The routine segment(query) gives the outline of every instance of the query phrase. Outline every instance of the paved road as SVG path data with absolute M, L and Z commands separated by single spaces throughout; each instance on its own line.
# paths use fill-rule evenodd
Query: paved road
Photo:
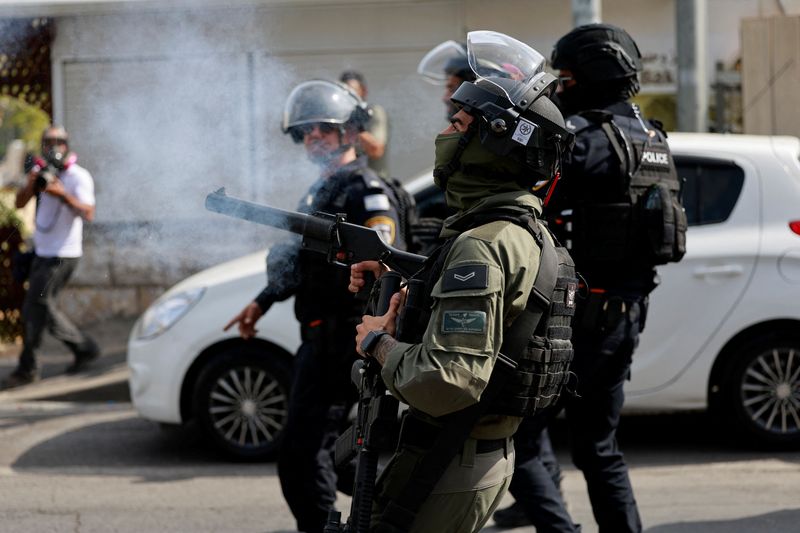
M 292 531 L 293 522 L 280 494 L 274 464 L 228 464 L 208 450 L 191 430 L 163 430 L 156 425 L 137 418 L 129 403 L 86 403 L 30 402 L 26 403 L 0 403 L 0 532 L 34 531 L 73 532 L 201 532 L 224 531 L 261 532 Z M 622 436 L 648 533 L 730 532 L 797 532 L 800 519 L 800 453 L 765 454 L 741 450 L 719 440 L 702 415 L 625 418 Z M 571 511 L 587 532 L 595 531 L 580 475 L 568 466 L 564 486 Z M 570 464 L 563 452 L 563 434 L 557 427 L 554 438 L 564 464 Z M 345 497 L 339 502 L 344 509 L 349 502 Z M 688 437 L 673 437 L 680 431 Z
M 226 462 L 204 446 L 193 430 L 164 430 L 137 417 L 127 400 L 123 359 L 129 321 L 114 321 L 97 325 L 92 331 L 104 347 L 104 356 L 92 370 L 75 379 L 57 376 L 72 359 L 64 349 L 49 338 L 43 370 L 50 378 L 22 393 L 0 393 L 0 533 L 21 531 L 84 532 L 206 532 L 219 531 L 270 532 L 293 531 L 293 521 L 282 498 L 273 464 L 239 464 Z M 745 450 L 723 440 L 704 415 L 624 417 L 621 436 L 645 524 L 649 533 L 800 532 L 800 452 L 771 454 Z M 564 490 L 573 516 L 588 533 L 596 532 L 581 475 L 568 465 L 563 429 L 556 425 L 552 434 L 565 471 Z M 0 374 L 4 375 L 15 364 L 18 346 L 0 346 Z M 339 502 L 342 509 L 348 508 L 349 500 L 343 497 Z M 43 398 L 62 401 L 28 401 Z M 491 526 L 483 531 L 499 531 Z

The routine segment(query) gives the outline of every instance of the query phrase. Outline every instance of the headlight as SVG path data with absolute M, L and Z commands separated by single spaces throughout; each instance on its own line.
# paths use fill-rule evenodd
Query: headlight
M 158 300 L 147 309 L 141 320 L 137 339 L 151 339 L 157 337 L 171 327 L 197 303 L 205 292 L 205 288 L 201 287 L 176 293 L 164 299 Z

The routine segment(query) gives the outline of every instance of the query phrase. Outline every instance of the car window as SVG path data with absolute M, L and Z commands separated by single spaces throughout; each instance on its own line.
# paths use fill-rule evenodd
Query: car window
M 689 226 L 714 224 L 723 222 L 728 219 L 741 193 L 744 180 L 744 172 L 741 167 L 730 161 L 705 158 L 683 157 L 675 155 L 675 161 L 679 177 L 684 180 L 683 191 L 683 204 L 685 208 Z

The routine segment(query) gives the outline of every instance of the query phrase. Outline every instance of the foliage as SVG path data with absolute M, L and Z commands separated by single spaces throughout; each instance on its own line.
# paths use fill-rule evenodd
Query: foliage
M 633 100 L 641 109 L 643 117 L 649 119 L 653 119 L 661 121 L 666 131 L 674 131 L 677 126 L 676 99 L 675 95 L 650 93 L 643 94 L 639 93 Z
M 20 139 L 24 141 L 28 151 L 34 151 L 38 150 L 41 134 L 50 123 L 50 118 L 44 111 L 37 107 L 28 104 L 16 98 L 5 96 L 0 98 L 0 158 L 4 157 L 6 148 L 9 142 L 15 139 Z

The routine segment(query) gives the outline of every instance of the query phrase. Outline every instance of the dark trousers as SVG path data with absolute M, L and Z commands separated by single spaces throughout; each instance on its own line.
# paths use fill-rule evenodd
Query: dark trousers
M 336 439 L 343 429 L 349 409 L 355 397 L 355 387 L 350 383 L 349 372 L 354 356 L 354 327 L 328 334 L 324 325 L 317 331 L 304 330 L 304 339 L 294 359 L 294 375 L 281 453 L 278 463 L 278 472 L 283 494 L 296 520 L 299 532 L 321 533 L 329 511 L 334 509 L 337 486 L 337 475 L 334 469 L 333 454 Z
M 40 347 L 45 329 L 49 331 L 54 337 L 66 344 L 77 358 L 97 354 L 98 348 L 94 340 L 75 326 L 56 305 L 57 296 L 72 275 L 78 263 L 79 258 L 48 258 L 36 256 L 33 261 L 29 279 L 29 285 L 22 308 L 24 331 L 23 349 L 19 359 L 19 371 L 30 372 L 37 368 L 37 351 Z
M 575 357 L 571 368 L 577 377 L 576 396 L 566 398 L 564 402 L 573 463 L 581 470 L 585 478 L 594 516 L 601 533 L 641 532 L 642 526 L 629 477 L 627 465 L 616 441 L 616 433 L 624 400 L 623 386 L 629 375 L 632 356 L 638 341 L 641 317 L 646 305 L 644 297 L 624 298 L 624 310 L 613 315 L 607 324 L 587 332 L 578 331 L 574 338 Z M 523 503 L 530 518 L 538 520 L 541 524 L 534 522 L 538 531 L 573 532 L 576 527 L 565 521 L 566 511 L 562 504 L 561 510 L 553 511 L 559 489 L 548 474 L 542 473 L 541 461 L 529 460 L 521 464 L 518 460 L 511 488 L 512 495 Z M 516 435 L 514 440 L 533 442 L 546 425 L 546 420 L 534 417 L 532 422 L 524 428 L 525 433 Z M 544 494 L 543 498 L 530 497 L 530 494 Z M 518 459 L 521 454 L 517 446 Z
M 555 456 L 546 427 L 549 416 L 549 412 L 536 416 L 525 418 L 514 436 L 514 444 L 516 452 L 515 471 L 508 490 L 522 506 L 538 533 L 557 532 L 572 532 L 576 530 L 568 513 L 560 491 L 561 471 Z

